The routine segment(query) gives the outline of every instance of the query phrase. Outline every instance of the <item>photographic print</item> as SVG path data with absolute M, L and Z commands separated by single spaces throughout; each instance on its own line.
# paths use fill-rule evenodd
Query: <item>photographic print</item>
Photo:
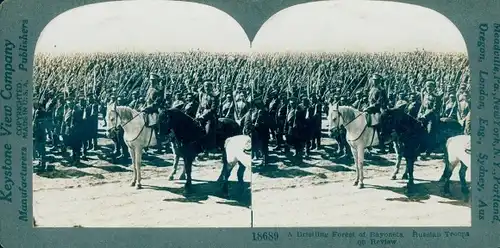
M 230 16 L 212 7 L 191 3 L 159 1 L 128 1 L 86 5 L 63 13 L 51 21 L 42 32 L 36 46 L 34 68 L 33 130 L 34 140 L 33 208 L 36 226 L 44 227 L 251 227 L 250 158 L 244 151 L 250 149 L 250 137 L 243 135 L 232 94 L 238 87 L 234 82 L 238 70 L 240 54 L 249 48 L 249 42 L 243 30 Z
M 252 52 L 260 54 L 255 56 L 255 69 L 259 77 L 254 86 L 256 94 L 263 97 L 255 103 L 252 136 L 254 172 L 252 189 L 255 227 L 382 226 L 468 226 L 472 223 L 469 200 L 470 164 L 470 84 L 467 53 L 464 40 L 456 27 L 442 15 L 432 10 L 408 4 L 381 2 L 358 2 L 334 1 L 302 4 L 278 12 L 261 27 L 252 44 Z

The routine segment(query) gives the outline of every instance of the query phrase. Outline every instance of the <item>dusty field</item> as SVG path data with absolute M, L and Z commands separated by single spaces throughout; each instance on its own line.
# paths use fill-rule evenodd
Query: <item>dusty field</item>
M 235 170 L 231 177 L 230 198 L 224 198 L 219 195 L 220 185 L 214 181 L 220 176 L 221 159 L 196 162 L 193 172 L 196 193 L 190 196 L 183 196 L 183 180 L 168 181 L 172 160 L 172 155 L 145 156 L 143 171 L 143 190 L 137 190 L 129 185 L 132 174 L 127 162 L 125 166 L 110 163 L 104 156 L 111 142 L 101 137 L 99 141 L 104 150 L 92 153 L 89 160 L 79 167 L 70 167 L 58 162 L 58 157 L 50 157 L 57 170 L 53 172 L 34 175 L 34 214 L 38 226 L 53 227 L 70 227 L 74 226 L 95 227 L 251 227 L 251 204 L 253 209 L 253 227 L 321 226 L 470 226 L 470 205 L 463 202 L 458 181 L 458 170 L 453 174 L 452 197 L 444 197 L 438 180 L 442 173 L 443 163 L 441 159 L 418 161 L 414 172 L 419 193 L 409 199 L 405 194 L 405 180 L 389 180 L 393 169 L 394 155 L 368 156 L 365 171 L 365 189 L 360 190 L 352 185 L 355 174 L 351 161 L 332 159 L 329 155 L 335 146 L 334 141 L 328 138 L 323 139 L 324 148 L 314 152 L 311 158 L 299 165 L 290 163 L 281 155 L 273 154 L 271 162 L 275 165 L 265 170 L 255 169 L 253 173 L 246 171 L 245 178 L 249 189 L 241 196 L 237 195 Z M 250 195 L 250 181 L 252 190 Z
M 332 152 L 336 142 L 329 138 L 323 138 L 322 145 L 326 145 L 323 149 L 313 152 L 311 157 L 300 164 L 292 163 L 281 154 L 273 154 L 272 160 L 273 168 L 262 170 L 253 174 L 252 191 L 254 215 L 254 227 L 275 227 L 298 226 L 303 227 L 318 226 L 471 226 L 471 213 L 469 204 L 464 203 L 458 180 L 458 169 L 454 172 L 451 197 L 443 197 L 441 184 L 437 182 L 442 175 L 444 163 L 441 158 L 417 162 L 414 173 L 416 181 L 418 193 L 411 197 L 407 197 L 405 192 L 406 180 L 390 180 L 395 162 L 395 154 L 366 156 L 364 190 L 353 186 L 355 175 L 353 162 L 343 159 L 339 161 L 329 156 Z M 401 179 L 405 163 L 403 162 L 398 179 Z M 470 182 L 470 170 L 466 179 Z
M 195 193 L 188 196 L 183 195 L 184 180 L 167 181 L 172 168 L 173 157 L 169 154 L 160 156 L 144 156 L 142 175 L 143 189 L 139 190 L 129 186 L 132 176 L 132 169 L 129 162 L 124 165 L 113 164 L 104 157 L 110 148 L 111 141 L 101 137 L 97 142 L 103 146 L 102 151 L 91 152 L 88 161 L 84 161 L 82 166 L 70 167 L 61 162 L 59 156 L 51 156 L 51 160 L 56 167 L 56 171 L 34 174 L 33 186 L 34 192 L 34 217 L 38 226 L 49 227 L 71 227 L 75 226 L 92 227 L 250 227 L 251 214 L 250 207 L 250 186 L 251 170 L 247 169 L 245 176 L 247 190 L 240 196 L 236 187 L 236 170 L 231 174 L 230 196 L 225 198 L 220 197 L 220 186 L 216 181 L 219 175 L 222 163 L 220 159 L 195 162 L 193 169 L 193 184 Z M 176 180 L 180 175 L 181 170 L 177 171 Z M 182 159 L 179 164 L 179 169 L 183 163 Z

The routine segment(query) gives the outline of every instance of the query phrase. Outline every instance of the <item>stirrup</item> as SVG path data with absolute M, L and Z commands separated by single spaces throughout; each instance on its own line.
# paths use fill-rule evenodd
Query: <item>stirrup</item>
M 471 149 L 469 148 L 465 148 L 465 152 L 470 155 L 471 153 Z

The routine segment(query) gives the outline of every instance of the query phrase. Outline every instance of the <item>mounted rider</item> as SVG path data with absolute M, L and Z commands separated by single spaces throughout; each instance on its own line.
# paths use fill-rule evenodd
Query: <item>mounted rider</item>
M 429 155 L 433 148 L 435 142 L 436 126 L 440 119 L 440 104 L 442 97 L 442 93 L 437 92 L 435 82 L 432 80 L 427 80 L 424 85 L 424 87 L 421 92 L 421 103 L 422 103 L 416 119 L 420 120 L 426 129 L 429 135 L 426 155 Z
M 387 92 L 383 84 L 383 78 L 380 74 L 374 73 L 370 79 L 372 85 L 368 95 L 368 107 L 364 110 L 366 114 L 367 125 L 374 128 L 378 134 L 379 140 L 379 147 L 381 152 L 385 152 L 385 142 L 384 138 L 380 133 L 380 117 L 381 113 L 387 109 L 388 103 L 388 97 Z
M 200 90 L 199 95 L 199 100 L 200 104 L 196 115 L 196 119 L 200 122 L 201 126 L 205 128 L 206 133 L 204 145 L 205 151 L 205 155 L 208 155 L 208 152 L 216 148 L 216 130 L 217 126 L 218 94 L 213 90 L 213 86 L 212 82 L 206 81 L 203 86 L 203 90 Z
M 147 91 L 145 100 L 145 104 L 142 109 L 145 125 L 148 127 L 153 127 L 157 131 L 158 118 L 159 110 L 159 105 L 162 101 L 161 100 L 163 93 L 160 76 L 157 74 L 151 73 L 149 79 L 151 84 Z

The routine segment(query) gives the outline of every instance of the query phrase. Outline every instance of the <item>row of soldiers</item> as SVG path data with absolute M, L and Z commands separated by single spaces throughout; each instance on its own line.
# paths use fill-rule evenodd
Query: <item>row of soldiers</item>
M 50 97 L 44 104 L 34 104 L 34 130 L 35 150 L 43 158 L 47 139 L 53 150 L 66 151 L 67 146 L 73 150 L 72 161 L 77 163 L 90 150 L 97 148 L 98 117 L 100 113 L 105 121 L 106 105 L 111 102 L 115 102 L 119 105 L 127 105 L 134 109 L 150 113 L 162 108 L 179 108 L 191 117 L 199 120 L 206 129 L 209 143 L 206 150 L 213 150 L 215 146 L 215 132 L 217 118 L 221 117 L 234 119 L 242 125 L 244 134 L 252 136 L 253 158 L 263 157 L 263 164 L 267 164 L 270 137 L 275 143 L 275 150 L 288 152 L 292 146 L 296 157 L 301 158 L 304 152 L 308 155 L 310 151 L 321 147 L 321 138 L 322 120 L 326 113 L 328 104 L 349 105 L 361 110 L 367 110 L 371 108 L 380 109 L 392 107 L 404 107 L 413 117 L 425 120 L 429 125 L 429 132 L 433 132 L 432 127 L 438 117 L 454 118 L 462 123 L 470 113 L 469 89 L 465 83 L 456 88 L 436 89 L 436 83 L 429 79 L 421 92 L 400 92 L 396 94 L 386 92 L 380 75 L 374 74 L 371 80 L 371 86 L 356 92 L 353 97 L 342 91 L 340 87 L 326 88 L 324 92 L 303 96 L 288 92 L 271 91 L 264 95 L 253 95 L 250 88 L 238 83 L 233 89 L 214 90 L 213 82 L 205 82 L 199 91 L 175 92 L 166 98 L 164 94 L 165 86 L 156 73 L 149 76 L 150 86 L 144 97 L 137 90 L 128 96 L 113 89 L 100 101 L 93 96 L 72 100 L 59 96 Z M 119 157 L 128 157 L 127 150 L 121 137 L 122 133 L 118 133 L 115 138 L 115 154 Z M 340 135 L 337 139 L 339 146 L 337 153 L 344 155 L 350 154 L 345 138 Z M 158 152 L 163 152 L 161 145 Z M 45 162 L 42 158 L 42 168 Z

